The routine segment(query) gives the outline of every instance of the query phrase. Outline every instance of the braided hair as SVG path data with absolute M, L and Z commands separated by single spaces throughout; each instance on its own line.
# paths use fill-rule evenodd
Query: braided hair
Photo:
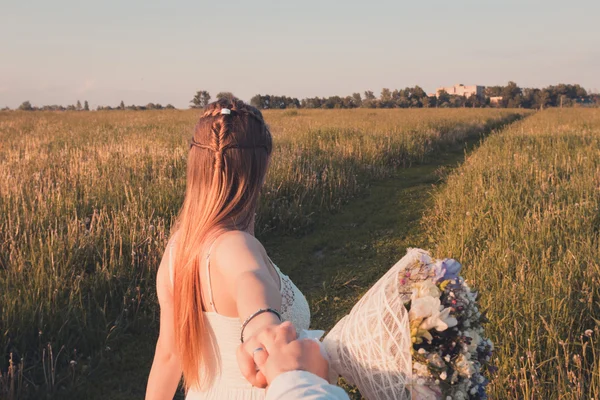
M 225 229 L 248 230 L 253 223 L 260 190 L 264 182 L 272 149 L 272 140 L 270 132 L 259 110 L 235 98 L 221 99 L 208 105 L 199 119 L 190 142 L 190 150 L 188 156 L 186 195 L 171 238 L 176 245 L 173 270 L 174 329 L 186 389 L 193 387 L 207 387 L 215 375 L 214 354 L 210 354 L 213 347 L 210 333 L 205 327 L 201 310 L 205 310 L 200 279 L 201 254 L 216 232 Z
M 190 149 L 197 148 L 212 151 L 215 156 L 215 170 L 217 171 L 222 169 L 225 162 L 225 158 L 227 150 L 232 149 L 264 149 L 270 156 L 272 149 L 272 141 L 270 132 L 264 120 L 261 112 L 257 109 L 236 98 L 224 98 L 210 104 L 205 108 L 200 120 L 196 126 L 196 132 L 190 141 Z M 242 124 L 248 125 L 248 120 L 252 120 L 260 125 L 260 134 L 253 136 L 250 141 L 241 141 L 232 130 L 236 119 L 241 120 Z M 197 132 L 204 127 L 210 120 L 210 136 L 208 140 L 196 139 L 196 136 L 202 136 Z M 223 110 L 229 110 L 225 114 Z

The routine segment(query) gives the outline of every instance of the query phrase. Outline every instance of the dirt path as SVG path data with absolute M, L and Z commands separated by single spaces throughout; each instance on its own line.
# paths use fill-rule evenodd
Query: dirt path
M 467 143 L 457 146 L 420 164 L 401 170 L 394 177 L 378 182 L 373 182 L 367 194 L 344 206 L 339 214 L 322 216 L 310 233 L 301 237 L 272 237 L 264 240 L 265 248 L 284 273 L 288 274 L 306 296 L 311 306 L 313 328 L 328 329 L 350 309 L 362 293 L 404 254 L 408 247 L 428 247 L 428 238 L 418 222 L 431 203 L 431 190 L 441 183 L 440 173 L 456 167 L 464 160 L 465 151 L 478 144 L 479 138 Z M 101 364 L 72 398 L 107 399 L 135 399 L 144 397 L 146 383 L 152 360 L 157 332 L 152 331 L 138 331 L 125 338 L 111 351 L 112 356 Z

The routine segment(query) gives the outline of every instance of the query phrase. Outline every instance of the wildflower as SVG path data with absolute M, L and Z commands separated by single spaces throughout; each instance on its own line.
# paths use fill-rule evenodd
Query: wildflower
M 456 369 L 460 375 L 461 376 L 466 378 L 470 378 L 473 373 L 475 372 L 474 369 L 473 364 L 464 356 L 466 355 L 461 354 L 458 358 L 455 365 Z
M 453 259 L 445 259 L 443 262 L 446 271 L 444 277 L 445 280 L 450 280 L 457 279 L 459 276 L 460 270 L 461 272 L 462 265 L 455 260 Z
M 436 353 L 431 353 L 427 358 L 428 363 L 432 366 L 436 368 L 440 368 L 440 369 L 445 367 L 445 365 L 440 355 Z
M 425 280 L 420 282 L 413 285 L 412 296 L 413 301 L 418 298 L 427 297 L 429 296 L 435 298 L 440 298 L 441 293 L 437 286 L 430 280 Z
M 419 376 L 423 377 L 427 377 L 431 375 L 427 366 L 427 365 L 417 362 L 416 361 L 413 365 L 413 369 L 415 373 Z

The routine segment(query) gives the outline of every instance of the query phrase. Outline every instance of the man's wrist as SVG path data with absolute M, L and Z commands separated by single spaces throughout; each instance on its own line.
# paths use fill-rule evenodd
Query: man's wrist
M 279 387 L 282 386 L 286 387 L 290 385 L 290 382 L 299 383 L 303 381 L 310 382 L 308 381 L 318 384 L 329 384 L 326 380 L 308 371 L 302 370 L 295 370 L 291 371 L 282 372 L 271 381 L 266 391 L 273 390 L 279 390 Z

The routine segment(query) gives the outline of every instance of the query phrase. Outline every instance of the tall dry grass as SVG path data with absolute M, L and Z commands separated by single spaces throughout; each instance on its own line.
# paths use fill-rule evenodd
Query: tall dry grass
M 164 111 L 156 112 L 27 113 L 23 112 L 0 113 L 0 350 L 0 393 L 21 390 L 24 397 L 47 393 L 54 394 L 78 378 L 119 335 L 142 322 L 152 328 L 156 315 L 154 276 L 174 218 L 181 204 L 185 183 L 186 144 L 198 115 L 195 111 Z M 515 118 L 515 112 L 501 110 L 366 110 L 267 112 L 266 117 L 274 133 L 276 150 L 259 210 L 258 230 L 262 235 L 269 232 L 288 233 L 306 231 L 319 213 L 333 211 L 367 187 L 370 180 L 386 177 L 398 167 L 407 166 L 444 147 Z
M 424 228 L 429 231 L 431 241 L 437 244 L 436 255 L 456 257 L 464 262 L 466 275 L 481 292 L 483 305 L 491 321 L 487 329 L 496 345 L 495 361 L 499 370 L 490 387 L 490 399 L 600 399 L 600 393 L 600 161 L 600 111 L 588 109 L 554 109 L 539 113 L 492 136 L 449 178 L 446 186 L 437 193 L 434 212 L 424 221 Z

